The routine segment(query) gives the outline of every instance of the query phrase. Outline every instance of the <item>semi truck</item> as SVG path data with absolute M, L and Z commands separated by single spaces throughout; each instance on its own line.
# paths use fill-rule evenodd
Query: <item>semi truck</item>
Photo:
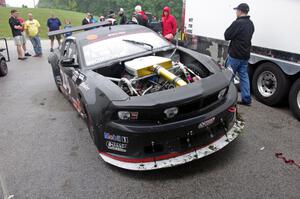
M 185 46 L 210 56 L 221 65 L 225 65 L 228 54 L 228 50 L 229 42 L 224 40 L 224 32 L 236 18 L 234 8 L 241 3 L 246 3 L 250 6 L 250 10 L 249 14 L 255 26 L 255 32 L 253 36 L 252 43 L 251 57 L 249 61 L 249 74 L 252 92 L 258 101 L 270 106 L 275 106 L 289 102 L 290 109 L 300 121 L 300 26 L 298 24 L 299 19 L 300 1 L 296 0 L 243 0 L 243 2 L 236 0 L 228 0 L 224 1 L 216 0 L 183 0 L 182 28 L 181 28 Z

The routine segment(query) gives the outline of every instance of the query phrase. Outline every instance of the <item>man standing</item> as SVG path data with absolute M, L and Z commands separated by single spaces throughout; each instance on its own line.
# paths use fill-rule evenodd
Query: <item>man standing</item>
M 169 7 L 165 7 L 163 10 L 162 23 L 162 34 L 166 39 L 170 41 L 175 37 L 177 30 L 177 24 L 176 20 L 174 16 L 170 14 L 170 9 Z
M 49 18 L 47 22 L 48 30 L 49 32 L 59 30 L 61 25 L 62 25 L 59 19 L 52 13 L 50 18 Z M 55 37 L 56 37 L 56 38 L 58 42 L 59 47 L 61 43 L 61 35 L 57 35 L 55 36 L 51 36 L 49 38 L 51 42 L 51 45 L 50 52 L 53 52 L 54 41 Z
M 24 54 L 24 50 L 23 50 L 22 46 L 25 42 L 23 37 L 22 34 L 22 29 L 23 29 L 22 25 L 18 19 L 17 18 L 17 10 L 13 9 L 12 11 L 11 9 L 11 16 L 9 19 L 9 24 L 11 28 L 11 29 L 15 44 L 17 47 L 18 59 L 21 60 L 25 60 L 27 59 Z
M 28 36 L 33 46 L 35 53 L 34 57 L 41 57 L 42 55 L 42 50 L 41 43 L 39 35 L 40 29 L 40 23 L 35 19 L 33 17 L 32 13 L 29 13 L 28 15 L 28 19 L 25 23 L 24 29 Z
M 145 13 L 142 9 L 141 5 L 137 5 L 135 8 L 135 18 L 138 24 L 143 26 L 147 27 L 149 26 L 148 19 L 147 15 Z
M 250 91 L 250 85 L 248 71 L 248 61 L 250 58 L 251 43 L 252 37 L 254 33 L 255 28 L 253 23 L 248 15 L 249 10 L 250 10 L 248 5 L 242 2 L 238 7 L 234 8 L 236 11 L 237 18 L 225 32 L 225 40 L 230 41 L 229 50 L 229 54 L 227 60 L 226 67 L 232 68 L 234 74 L 239 73 L 241 94 L 242 100 L 239 104 L 250 106 L 252 102 Z
M 86 25 L 91 23 L 91 14 L 89 13 L 87 13 L 86 16 L 82 21 L 82 25 Z
M 23 26 L 21 33 L 22 31 L 22 35 L 23 39 L 22 39 L 24 43 L 22 45 L 23 51 L 24 49 L 25 56 L 29 57 L 32 55 L 28 53 L 27 50 L 26 43 L 26 39 L 24 31 L 24 26 L 25 20 L 19 16 L 19 14 L 17 11 L 17 18 L 22 25 L 22 28 Z
M 127 24 L 127 18 L 124 12 L 124 9 L 122 8 L 120 8 L 119 13 L 118 12 L 120 19 L 120 23 L 118 24 L 122 25 Z

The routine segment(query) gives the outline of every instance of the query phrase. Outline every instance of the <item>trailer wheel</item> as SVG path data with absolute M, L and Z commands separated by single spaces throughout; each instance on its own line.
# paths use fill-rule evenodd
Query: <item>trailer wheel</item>
M 287 95 L 289 90 L 290 84 L 290 83 L 286 76 L 281 70 L 278 66 L 272 63 L 264 63 L 259 66 L 255 72 L 253 77 L 252 84 L 253 93 L 258 100 L 263 103 L 270 106 L 274 106 L 280 104 Z
M 0 76 L 6 76 L 8 72 L 8 69 L 6 61 L 3 59 L 1 59 L 0 62 Z
M 290 109 L 298 120 L 300 121 L 300 77 L 293 85 L 290 91 L 289 96 L 289 101 Z

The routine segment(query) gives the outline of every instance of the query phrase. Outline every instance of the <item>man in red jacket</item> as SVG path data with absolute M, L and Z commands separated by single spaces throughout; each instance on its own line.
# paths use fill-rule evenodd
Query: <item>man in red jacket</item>
M 162 23 L 162 33 L 165 38 L 170 41 L 175 37 L 177 30 L 177 24 L 176 20 L 174 16 L 170 14 L 170 9 L 169 7 L 165 7 L 163 10 Z

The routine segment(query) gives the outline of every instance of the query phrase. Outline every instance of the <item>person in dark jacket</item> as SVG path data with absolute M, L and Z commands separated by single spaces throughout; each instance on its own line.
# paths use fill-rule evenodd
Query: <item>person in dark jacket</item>
M 169 7 L 165 7 L 163 10 L 162 21 L 162 34 L 166 39 L 170 41 L 175 37 L 177 30 L 177 24 L 176 20 L 174 16 L 170 14 L 170 9 Z
M 124 12 L 124 9 L 122 8 L 120 8 L 119 13 L 118 12 L 120 19 L 120 23 L 118 24 L 122 25 L 127 24 L 127 18 Z
M 248 61 L 250 58 L 251 42 L 255 29 L 253 23 L 248 15 L 249 10 L 250 10 L 248 5 L 242 2 L 238 7 L 234 8 L 237 14 L 237 18 L 226 31 L 224 35 L 225 35 L 225 40 L 230 41 L 228 56 L 226 64 L 226 67 L 233 69 L 234 74 L 239 73 L 242 102 L 241 100 L 240 104 L 246 105 L 251 105 L 252 99 L 251 101 L 250 86 L 248 71 Z
M 148 18 L 144 11 L 142 9 L 141 5 L 137 5 L 135 8 L 135 19 L 137 23 L 137 24 L 147 27 L 149 27 Z

